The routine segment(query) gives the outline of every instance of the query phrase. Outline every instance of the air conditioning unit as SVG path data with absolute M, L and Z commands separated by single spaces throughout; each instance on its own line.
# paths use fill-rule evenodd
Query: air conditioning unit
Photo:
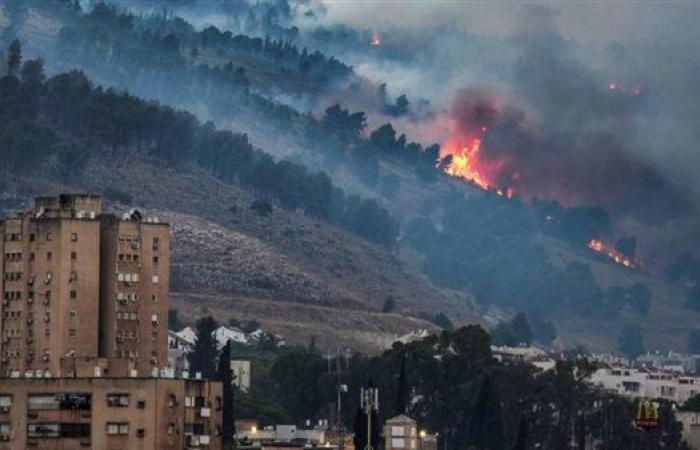
M 200 444 L 200 440 L 198 435 L 186 435 L 186 445 L 190 447 L 198 447 Z
M 210 443 L 210 436 L 208 435 L 199 435 L 199 443 L 202 445 L 209 445 Z
M 199 413 L 200 417 L 205 418 L 211 417 L 211 408 L 205 407 L 201 407 Z

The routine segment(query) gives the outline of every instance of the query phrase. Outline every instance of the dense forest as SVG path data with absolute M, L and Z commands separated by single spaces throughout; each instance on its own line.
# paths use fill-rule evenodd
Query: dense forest
M 174 164 L 195 163 L 209 170 L 223 180 L 238 183 L 258 195 L 272 199 L 285 208 L 299 210 L 339 226 L 377 243 L 390 246 L 398 233 L 398 224 L 374 201 L 346 195 L 332 183 L 326 174 L 310 172 L 302 166 L 286 161 L 277 162 L 269 155 L 252 147 L 246 135 L 218 130 L 210 123 L 201 124 L 192 114 L 147 102 L 125 93 L 93 86 L 84 74 L 77 72 L 63 74 L 44 80 L 42 60 L 21 61 L 21 46 L 16 41 L 8 51 L 8 74 L 0 79 L 0 144 L 6 175 L 29 173 L 48 158 L 54 156 L 61 172 L 77 174 L 85 167 L 86 158 L 98 153 L 108 154 L 120 151 L 143 152 Z
M 636 406 L 629 400 L 591 388 L 586 381 L 596 366 L 576 357 L 559 361 L 553 369 L 544 372 L 528 364 L 497 362 L 490 351 L 490 336 L 479 326 L 468 326 L 406 344 L 397 343 L 389 350 L 378 356 L 356 354 L 327 359 L 310 343 L 309 347 L 276 348 L 263 343 L 257 347 L 233 346 L 233 357 L 251 360 L 255 376 L 249 392 L 236 391 L 236 418 L 255 418 L 263 424 L 294 423 L 301 425 L 308 420 L 333 417 L 338 382 L 348 385 L 348 393 L 343 397 L 342 419 L 346 426 L 357 431 L 360 438 L 366 421 L 359 410 L 359 390 L 371 384 L 380 390 L 380 410 L 375 420 L 382 422 L 398 414 L 407 414 L 416 419 L 420 428 L 438 434 L 439 448 L 501 449 L 559 449 L 568 447 L 572 441 L 582 449 L 585 442 L 596 442 L 604 449 L 687 449 L 681 437 L 681 424 L 675 421 L 672 404 L 661 401 L 660 425 L 657 429 L 644 431 L 632 424 Z M 196 369 L 213 371 L 216 351 L 206 359 L 196 358 Z M 200 324 L 214 321 L 210 318 L 202 318 Z M 202 330 L 212 329 L 212 324 Z

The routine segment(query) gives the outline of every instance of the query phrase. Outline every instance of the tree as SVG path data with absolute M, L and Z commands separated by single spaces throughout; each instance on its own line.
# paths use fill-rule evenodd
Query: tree
M 319 381 L 325 373 L 326 361 L 319 353 L 303 348 L 296 348 L 285 353 L 278 358 L 270 369 L 270 378 L 274 380 L 276 397 L 294 419 L 299 420 L 315 419 L 320 407 L 324 404 L 323 390 L 319 388 Z
M 216 340 L 213 334 L 218 327 L 218 323 L 210 316 L 200 318 L 196 325 L 196 341 L 191 352 L 188 355 L 189 368 L 191 372 L 200 372 L 204 378 L 212 378 L 215 374 L 216 361 L 218 356 L 217 345 Z
M 179 313 L 177 309 L 173 308 L 168 310 L 168 329 L 176 331 L 180 330 L 184 327 L 179 317 Z
M 395 409 L 395 415 L 406 414 L 409 399 L 407 382 L 406 375 L 406 357 L 403 352 L 401 355 L 401 360 L 398 378 L 397 379 L 397 393 Z
M 637 325 L 629 324 L 623 327 L 618 337 L 618 348 L 622 353 L 631 359 L 634 359 L 644 352 L 644 348 L 643 339 L 640 328 Z
M 472 416 L 469 427 L 469 439 L 474 446 L 479 449 L 499 450 L 503 448 L 503 428 L 501 406 L 496 389 L 495 390 L 490 376 L 486 375 L 482 384 L 474 407 Z
M 21 44 L 18 39 L 14 39 L 10 44 L 8 50 L 7 62 L 8 70 L 9 74 L 16 74 L 19 69 L 21 65 L 22 59 L 22 55 Z
M 524 313 L 518 313 L 512 320 L 510 325 L 514 336 L 518 344 L 523 344 L 530 345 L 532 341 L 532 337 L 533 335 L 531 327 Z
M 688 334 L 687 343 L 687 349 L 689 353 L 694 354 L 700 354 L 700 329 L 695 328 L 691 330 Z
M 38 59 L 25 61 L 22 67 L 21 71 L 22 81 L 28 81 L 43 82 L 45 78 L 44 69 L 44 61 L 40 58 Z
M 382 312 L 385 313 L 389 313 L 395 310 L 396 304 L 394 299 L 393 296 L 388 296 L 385 300 L 385 301 L 382 308 Z
M 232 443 L 235 432 L 234 401 L 234 388 L 233 390 L 234 375 L 231 366 L 231 341 L 228 341 L 224 347 L 219 357 L 216 380 L 221 381 L 223 385 L 222 426 L 222 439 L 224 445 Z
M 432 321 L 434 324 L 445 330 L 452 330 L 454 326 L 452 322 L 447 315 L 442 312 L 439 312 L 433 316 Z

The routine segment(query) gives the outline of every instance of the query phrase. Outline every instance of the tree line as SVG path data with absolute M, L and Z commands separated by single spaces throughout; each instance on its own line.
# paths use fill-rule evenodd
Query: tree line
M 192 114 L 142 100 L 127 93 L 94 86 L 82 72 L 74 71 L 45 79 L 41 61 L 30 60 L 22 64 L 20 46 L 20 62 L 14 62 L 16 52 L 10 49 L 8 61 L 9 73 L 0 79 L 0 146 L 6 169 L 15 172 L 28 171 L 51 155 L 55 156 L 61 168 L 74 173 L 79 173 L 92 153 L 108 154 L 124 149 L 147 153 L 173 164 L 195 162 L 225 181 L 239 184 L 255 194 L 272 198 L 285 208 L 292 210 L 298 209 L 346 229 L 373 242 L 389 246 L 398 234 L 398 223 L 375 201 L 347 195 L 333 184 L 325 173 L 309 171 L 301 165 L 285 161 L 276 161 L 269 155 L 253 147 L 245 134 L 217 130 L 212 123 L 201 124 Z
M 348 385 L 348 392 L 343 399 L 342 420 L 346 427 L 355 430 L 360 445 L 367 440 L 365 429 L 366 422 L 359 408 L 359 390 L 371 384 L 379 389 L 381 407 L 375 419 L 379 424 L 399 414 L 406 414 L 416 419 L 420 428 L 438 435 L 438 448 L 465 448 L 479 450 L 496 450 L 555 449 L 568 448 L 574 441 L 579 448 L 596 441 L 597 448 L 609 450 L 670 448 L 688 449 L 682 440 L 680 423 L 676 422 L 671 403 L 660 401 L 660 424 L 657 429 L 644 431 L 634 427 L 635 405 L 632 401 L 594 389 L 585 381 L 596 367 L 582 359 L 566 359 L 558 361 L 553 369 L 543 372 L 526 363 L 501 363 L 494 358 L 490 350 L 491 338 L 480 326 L 467 326 L 406 344 L 395 343 L 392 348 L 379 355 L 371 356 L 359 354 L 327 359 L 313 346 L 260 350 L 249 347 L 232 347 L 232 355 L 252 360 L 254 374 L 250 391 L 245 393 L 236 390 L 235 418 L 259 419 L 263 425 L 292 422 L 301 426 L 308 420 L 333 417 L 338 382 Z M 200 370 L 202 362 L 196 354 L 208 354 L 203 363 L 214 374 L 217 353 L 213 342 L 203 334 L 212 329 L 210 317 L 199 321 L 198 345 L 189 360 Z M 199 346 L 199 339 L 209 343 L 210 351 L 206 353 Z

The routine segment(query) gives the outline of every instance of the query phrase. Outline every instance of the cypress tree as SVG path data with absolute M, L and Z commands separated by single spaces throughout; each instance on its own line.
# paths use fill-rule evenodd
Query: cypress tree
M 221 381 L 223 385 L 223 409 L 222 440 L 225 445 L 233 442 L 235 432 L 234 401 L 234 391 L 233 387 L 234 375 L 231 366 L 231 341 L 228 341 L 222 350 L 219 357 L 216 381 Z
M 192 350 L 188 355 L 189 368 L 191 372 L 200 372 L 204 378 L 213 378 L 216 371 L 216 362 L 218 355 L 215 339 L 213 333 L 218 326 L 217 322 L 210 316 L 208 316 L 200 319 L 197 323 L 197 339 Z
M 403 351 L 401 355 L 401 360 L 399 373 L 397 381 L 397 393 L 395 409 L 395 415 L 405 414 L 407 409 L 408 399 L 408 392 L 406 376 L 406 359 L 405 354 Z

